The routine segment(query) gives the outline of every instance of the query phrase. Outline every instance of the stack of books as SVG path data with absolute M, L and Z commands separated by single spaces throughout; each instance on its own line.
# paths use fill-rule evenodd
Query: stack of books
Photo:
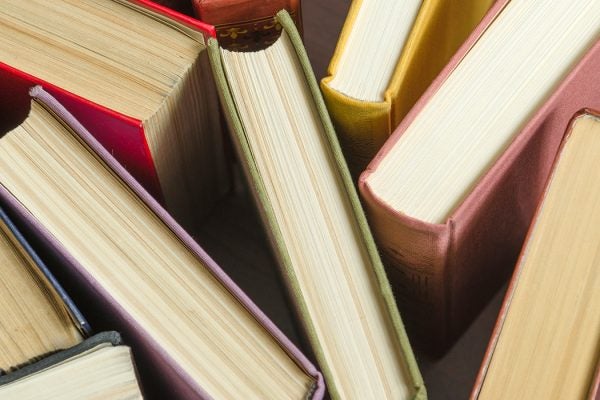
M 423 359 L 444 358 L 512 273 L 511 280 L 477 378 L 464 390 L 474 399 L 595 398 L 600 388 L 600 234 L 595 205 L 600 198 L 600 177 L 595 168 L 600 152 L 600 67 L 600 4 L 595 0 L 541 2 L 529 1 L 353 0 L 326 75 L 318 84 L 302 39 L 312 37 L 299 1 L 205 1 L 93 0 L 38 2 L 4 0 L 0 12 L 0 199 L 5 267 L 22 273 L 7 274 L 0 298 L 7 311 L 1 318 L 0 396 L 37 399 L 41 388 L 60 380 L 43 398 L 320 399 L 417 399 L 436 398 L 436 382 L 422 377 L 411 343 Z M 273 294 L 273 272 L 285 289 L 285 298 Z

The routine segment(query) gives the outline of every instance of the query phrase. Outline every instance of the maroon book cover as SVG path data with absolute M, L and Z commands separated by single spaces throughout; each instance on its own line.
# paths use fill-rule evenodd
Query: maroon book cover
M 224 48 L 241 51 L 252 51 L 267 47 L 279 37 L 281 27 L 274 18 L 276 13 L 282 9 L 286 9 L 294 21 L 300 33 L 302 34 L 302 25 L 300 0 L 263 0 L 259 1 L 245 0 L 193 0 L 193 4 L 195 15 L 204 22 L 215 26 L 219 43 Z

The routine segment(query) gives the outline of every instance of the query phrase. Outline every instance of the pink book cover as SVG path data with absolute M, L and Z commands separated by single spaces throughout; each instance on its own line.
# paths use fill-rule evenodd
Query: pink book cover
M 125 340 L 132 348 L 138 364 L 146 394 L 152 394 L 151 398 L 210 399 L 209 395 L 176 363 L 160 344 L 152 339 L 132 316 L 127 313 L 111 296 L 54 238 L 4 187 L 0 184 L 0 200 L 22 225 L 24 229 L 47 254 L 57 266 L 53 272 L 64 279 L 65 285 L 75 289 L 74 298 L 79 295 L 88 300 L 90 304 L 82 304 L 83 309 L 89 308 L 91 314 L 101 313 L 100 320 L 122 333 Z M 315 382 L 314 390 L 306 396 L 310 399 L 320 399 L 324 397 L 325 387 L 322 375 L 313 365 L 224 272 L 162 207 L 75 118 L 69 111 L 47 92 L 37 85 L 31 92 L 32 96 L 46 105 L 80 137 L 144 202 L 179 238 L 204 264 L 218 281 L 232 293 L 254 318 L 262 324 L 285 351 Z M 106 327 L 98 326 L 98 330 Z
M 584 107 L 600 108 L 600 41 L 596 42 L 515 137 L 505 152 L 482 178 L 444 224 L 430 224 L 407 216 L 387 206 L 372 190 L 366 181 L 398 139 L 486 29 L 510 0 L 498 0 L 490 11 L 413 108 L 360 177 L 359 186 L 365 205 L 367 214 L 384 259 L 411 337 L 427 351 L 439 355 L 446 351 L 506 280 L 511 273 L 567 126 L 573 114 Z
M 479 371 L 470 395 L 470 400 L 476 400 L 481 392 L 482 386 L 496 346 L 513 297 L 518 284 L 519 278 L 523 269 L 523 262 L 526 252 L 526 248 L 532 234 L 535 222 L 541 212 L 542 202 L 540 201 L 537 206 L 530 226 L 527 232 L 523 247 L 521 250 L 508 286 L 493 330 Z M 573 115 L 569 123 L 556 155 L 552 163 L 551 170 L 543 190 L 542 198 L 550 181 L 552 170 L 553 170 L 560 153 L 571 131 L 572 123 L 575 119 L 583 114 L 593 114 L 600 116 L 599 112 L 586 109 L 582 109 Z M 600 400 L 600 358 L 597 363 L 595 377 L 590 388 L 588 396 L 588 400 Z

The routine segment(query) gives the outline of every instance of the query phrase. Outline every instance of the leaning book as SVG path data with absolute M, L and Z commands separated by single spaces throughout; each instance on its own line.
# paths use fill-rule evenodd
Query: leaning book
M 214 34 L 214 27 L 159 6 L 150 1 L 100 0 L 30 2 L 4 0 L 0 8 L 0 107 L 3 131 L 12 128 L 25 118 L 29 105 L 28 88 L 39 83 L 71 111 L 143 186 L 157 198 L 182 225 L 191 230 L 198 225 L 217 200 L 228 190 L 229 180 L 225 158 L 218 100 L 208 61 L 205 43 L 207 37 Z
M 289 14 L 285 10 L 277 13 L 277 21 L 282 27 L 281 34 L 275 43 L 263 50 L 252 52 L 238 52 L 220 48 L 216 40 L 209 40 L 209 53 L 221 97 L 239 155 L 280 267 L 308 343 L 324 374 L 330 396 L 336 399 L 421 399 L 426 397 L 425 389 L 384 271 L 306 54 L 299 35 Z
M 64 107 L 38 86 L 33 92 L 30 114 L 23 123 L 0 139 L 0 197 L 20 219 L 31 235 L 64 261 L 63 274 L 89 293 L 91 301 L 103 306 L 104 312 L 114 317 L 115 328 L 121 331 L 134 351 L 157 370 L 171 393 L 185 399 L 241 398 L 320 399 L 324 389 L 321 375 L 310 363 L 203 251 Z
M 560 399 L 597 399 L 600 358 L 600 265 L 598 261 L 600 245 L 600 170 L 597 163 L 600 158 L 600 116 L 586 111 L 575 117 L 568 130 L 515 270 L 471 398 L 480 400 L 503 398 Z

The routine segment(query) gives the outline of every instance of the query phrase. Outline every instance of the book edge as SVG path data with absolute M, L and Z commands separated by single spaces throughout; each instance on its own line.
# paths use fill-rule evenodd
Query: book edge
M 563 150 L 571 135 L 576 122 L 580 118 L 584 118 L 591 115 L 596 118 L 600 118 L 600 113 L 589 109 L 582 109 L 573 116 L 566 129 L 558 151 L 554 158 L 552 169 L 547 179 L 543 192 L 528 230 L 520 252 L 500 309 L 479 370 L 476 377 L 475 382 L 469 397 L 470 400 L 477 400 L 483 386 L 487 372 L 493 356 L 495 348 L 497 344 L 514 295 L 519 282 L 520 275 L 523 270 L 523 264 L 526 256 L 528 244 L 534 231 L 555 172 L 558 163 L 562 155 Z M 600 383 L 600 363 L 597 378 Z M 590 397 L 593 393 L 594 385 L 591 386 Z

